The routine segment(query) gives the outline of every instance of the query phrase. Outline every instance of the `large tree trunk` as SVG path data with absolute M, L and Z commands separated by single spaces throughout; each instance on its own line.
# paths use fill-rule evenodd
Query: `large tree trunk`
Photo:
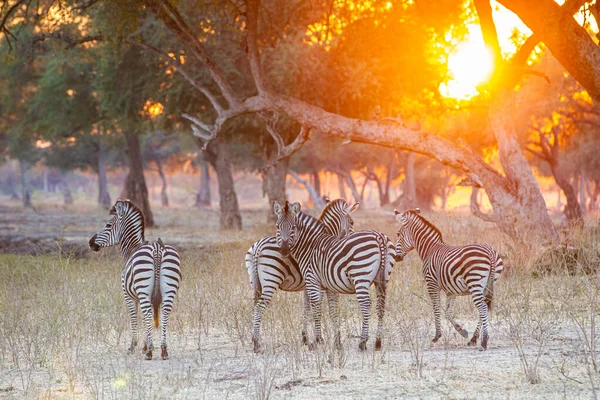
M 212 165 L 216 172 L 218 181 L 219 190 L 220 212 L 220 225 L 221 229 L 231 229 L 242 230 L 242 221 L 233 179 L 231 163 L 229 155 L 229 150 L 226 143 L 224 143 L 222 138 L 217 138 L 210 143 L 206 152 L 208 162 Z
M 158 173 L 160 177 L 162 183 L 161 194 L 161 205 L 164 207 L 168 207 L 169 205 L 168 197 L 167 192 L 168 185 L 167 184 L 166 176 L 163 169 L 162 162 L 157 160 L 155 160 L 155 165 L 156 163 Z
M 269 211 L 267 214 L 267 222 L 272 223 L 276 222 L 276 216 L 272 211 L 272 206 L 275 200 L 276 201 L 283 204 L 287 198 L 286 193 L 286 179 L 291 157 L 285 157 L 279 161 L 273 166 L 264 171 L 262 175 L 263 179 L 263 197 L 265 193 L 268 197 L 269 203 Z
M 209 165 L 207 161 L 203 159 L 200 164 L 200 171 L 201 169 L 200 178 L 200 187 L 198 192 L 196 198 L 195 206 L 199 208 L 211 208 L 211 197 L 210 180 Z
M 107 173 L 106 154 L 104 145 L 101 140 L 98 144 L 98 203 L 107 210 L 111 207 L 111 201 L 109 191 L 108 192 Z
M 152 227 L 155 225 L 152 211 L 150 207 L 147 187 L 143 171 L 143 165 L 138 134 L 126 134 L 127 148 L 127 153 L 129 161 L 129 172 L 126 178 L 124 187 L 125 197 L 133 202 L 143 213 L 145 217 L 146 227 Z
M 22 193 L 22 203 L 24 207 L 32 207 L 31 198 L 31 194 L 30 190 L 28 174 L 29 166 L 26 160 L 19 160 L 20 166 L 21 181 Z
M 320 178 L 319 171 L 316 171 L 311 174 L 311 175 L 314 188 L 316 192 L 320 197 L 322 192 L 321 189 L 321 183 Z
M 74 203 L 70 188 L 68 182 L 68 174 L 64 173 L 66 174 L 61 174 L 60 186 L 64 199 L 64 204 L 66 205 L 70 205 Z

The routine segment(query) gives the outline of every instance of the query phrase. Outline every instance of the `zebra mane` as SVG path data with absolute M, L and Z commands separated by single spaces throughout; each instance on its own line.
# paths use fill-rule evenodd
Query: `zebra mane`
M 141 220 L 141 234 L 142 242 L 146 241 L 145 240 L 145 217 L 143 213 L 140 208 L 139 208 L 133 203 L 128 199 L 124 200 L 120 200 L 123 204 L 127 206 L 126 214 L 130 215 L 133 214 L 137 214 L 140 216 Z M 111 211 L 116 207 L 113 206 L 113 208 Z
M 434 225 L 428 220 L 422 216 L 417 211 L 413 210 L 408 210 L 406 213 L 411 215 L 414 216 L 416 220 L 420 221 L 427 227 L 434 231 L 437 236 L 439 236 L 439 240 L 443 242 L 443 237 L 441 231 Z
M 328 231 L 328 230 L 325 224 L 319 219 L 310 215 L 300 211 L 297 216 L 297 220 L 299 224 L 306 227 L 307 226 L 312 225 L 319 228 L 325 230 L 323 231 Z
M 343 207 L 348 204 L 347 203 L 345 199 L 336 199 L 326 204 L 318 218 L 319 220 L 323 220 L 323 218 L 329 210 L 333 209 L 335 207 Z

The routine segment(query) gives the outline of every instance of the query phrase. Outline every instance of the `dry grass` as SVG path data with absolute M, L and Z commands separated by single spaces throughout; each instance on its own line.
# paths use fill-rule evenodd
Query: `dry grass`
M 491 316 L 490 349 L 485 353 L 466 346 L 466 342 L 444 321 L 444 337 L 434 349 L 429 346 L 434 331 L 432 310 L 420 275 L 421 264 L 415 253 L 396 266 L 388 296 L 387 326 L 383 352 L 373 352 L 375 317 L 368 352 L 358 352 L 360 314 L 354 296 L 344 296 L 340 304 L 344 350 L 339 351 L 329 342 L 312 352 L 300 344 L 302 297 L 296 293 L 278 293 L 264 318 L 262 333 L 265 354 L 255 355 L 251 349 L 251 292 L 242 258 L 253 240 L 268 231 L 258 214 L 250 217 L 253 227 L 241 235 L 217 233 L 211 227 L 190 222 L 203 216 L 195 212 L 183 219 L 177 212 L 157 213 L 161 229 L 149 232 L 151 238 L 159 235 L 167 242 L 181 234 L 197 239 L 205 247 L 182 250 L 184 279 L 169 326 L 170 360 L 143 361 L 142 353 L 126 354 L 129 338 L 128 318 L 120 287 L 120 273 L 123 263 L 116 251 L 109 250 L 83 259 L 53 256 L 0 255 L 0 398 L 93 398 L 112 399 L 135 398 L 343 398 L 428 397 L 439 398 L 591 398 L 599 387 L 597 318 L 599 281 L 595 275 L 570 275 L 564 270 L 552 275 L 532 275 L 534 256 L 506 247 L 494 227 L 467 218 L 431 215 L 431 220 L 440 227 L 448 243 L 488 242 L 509 256 L 513 269 L 496 284 L 495 310 Z M 357 228 L 379 228 L 390 236 L 396 228 L 392 216 L 362 213 L 356 217 Z M 585 232 L 574 239 L 586 249 L 578 261 L 582 268 L 597 260 L 599 236 Z M 456 301 L 456 316 L 472 332 L 476 324 L 476 311 L 467 297 Z M 213 224 L 212 217 L 203 217 L 206 224 Z

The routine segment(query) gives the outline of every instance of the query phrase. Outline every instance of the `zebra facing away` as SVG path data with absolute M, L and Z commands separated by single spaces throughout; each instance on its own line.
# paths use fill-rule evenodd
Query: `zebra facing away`
M 375 282 L 377 293 L 378 326 L 375 350 L 381 349 L 381 333 L 385 308 L 386 287 L 395 259 L 395 250 L 393 244 L 385 235 L 376 231 L 364 231 L 356 232 L 344 237 L 330 235 L 322 221 L 301 212 L 299 203 L 290 204 L 286 201 L 284 205 L 274 202 L 274 210 L 277 216 L 277 241 L 283 256 L 290 254 L 297 260 L 306 283 L 306 288 L 313 313 L 315 327 L 316 343 L 322 343 L 321 310 L 322 288 L 327 295 L 330 311 L 335 332 L 335 346 L 341 347 L 338 308 L 339 294 L 356 294 L 361 310 L 362 318 L 361 340 L 358 348 L 365 351 L 368 337 L 371 301 L 369 295 L 369 287 Z M 348 215 L 353 209 L 345 209 Z
M 260 330 L 262 315 L 268 306 L 277 288 L 290 292 L 303 290 L 305 286 L 305 282 L 295 259 L 290 256 L 286 258 L 281 255 L 276 237 L 266 236 L 254 243 L 246 253 L 245 262 L 254 294 L 253 327 L 252 339 L 254 347 L 254 352 L 260 352 L 261 348 L 260 341 Z M 347 210 L 355 210 L 359 204 L 357 203 L 351 207 L 343 198 L 330 201 L 326 198 L 327 205 L 323 210 L 319 218 L 332 235 L 343 236 L 354 232 L 353 221 Z M 304 323 L 302 333 L 302 342 L 307 345 L 307 328 L 310 309 L 308 297 L 304 290 Z
M 480 350 L 486 350 L 489 336 L 488 331 L 488 313 L 492 307 L 494 281 L 499 278 L 503 270 L 503 262 L 498 253 L 490 246 L 486 244 L 478 245 L 453 246 L 443 242 L 441 232 L 430 222 L 420 215 L 420 209 L 414 209 L 402 213 L 395 211 L 397 220 L 402 225 L 397 233 L 396 249 L 399 257 L 403 257 L 414 248 L 423 262 L 422 270 L 425 280 L 428 292 L 433 304 L 436 333 L 431 343 L 436 343 L 441 336 L 441 306 L 440 291 L 446 292 L 446 318 L 463 337 L 468 338 L 468 332 L 454 320 L 453 309 L 453 303 L 456 297 L 470 294 L 479 314 L 479 321 L 476 329 L 468 345 L 475 345 L 482 330 Z
M 128 200 L 118 200 L 108 212 L 112 217 L 105 227 L 90 239 L 89 246 L 94 251 L 98 251 L 102 248 L 120 244 L 121 255 L 126 259 L 121 281 L 125 299 L 130 315 L 132 339 L 128 352 L 133 352 L 137 344 L 137 306 L 139 302 L 146 330 L 146 338 L 143 350 L 147 360 L 152 359 L 153 341 L 153 329 L 152 322 L 156 328 L 160 318 L 161 334 L 161 356 L 163 360 L 168 358 L 166 335 L 168 321 L 175 297 L 181 281 L 180 257 L 173 247 L 164 244 L 160 238 L 155 242 L 148 242 L 144 240 L 145 225 L 144 216 L 140 209 Z

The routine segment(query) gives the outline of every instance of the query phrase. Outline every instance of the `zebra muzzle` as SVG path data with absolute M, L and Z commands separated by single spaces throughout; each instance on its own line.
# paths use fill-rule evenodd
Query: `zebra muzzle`
M 96 252 L 100 250 L 100 246 L 96 244 L 95 239 L 96 241 L 97 235 L 96 233 L 89 241 L 89 246 L 91 250 L 96 251 Z

